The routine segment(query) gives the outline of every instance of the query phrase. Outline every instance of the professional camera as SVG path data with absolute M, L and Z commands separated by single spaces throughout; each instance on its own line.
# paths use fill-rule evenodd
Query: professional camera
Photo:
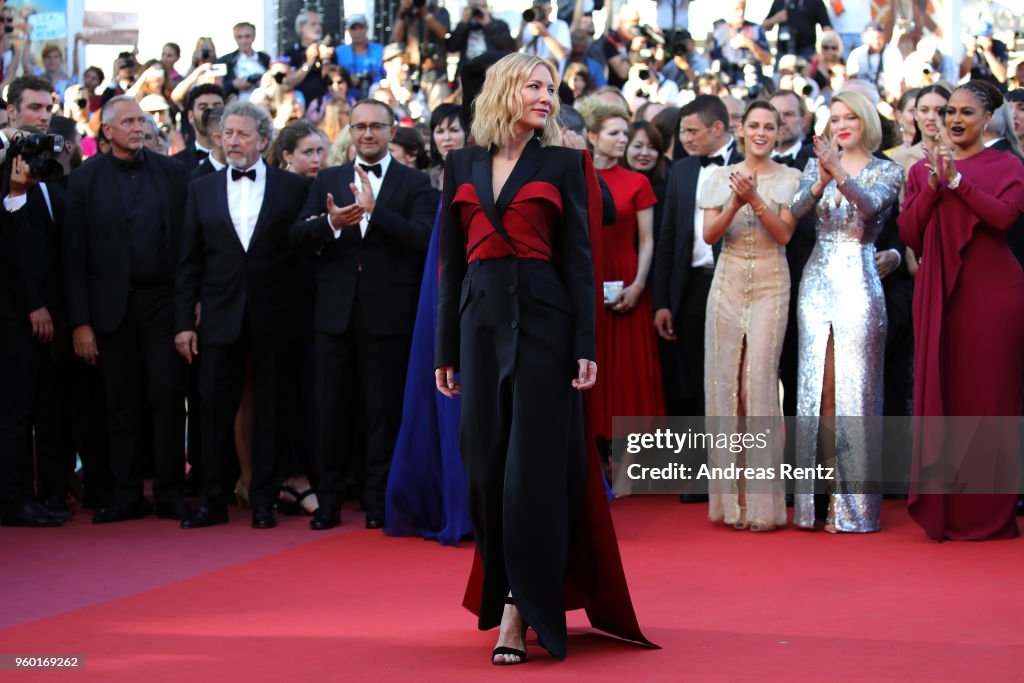
M 528 8 L 522 12 L 522 17 L 525 22 L 532 22 L 537 20 L 537 11 L 533 8 Z
M 199 58 L 203 60 L 207 60 L 212 59 L 213 55 L 212 51 L 208 48 L 203 47 L 199 52 Z
M 420 65 L 424 64 L 427 62 L 432 62 L 437 68 L 441 63 L 441 54 L 439 46 L 435 43 L 422 43 L 419 48 L 420 54 Z
M 427 0 L 413 0 L 413 7 L 417 9 L 420 9 L 426 6 L 427 2 Z
M 356 88 L 365 96 L 369 93 L 370 88 L 373 84 L 370 72 L 365 70 L 351 73 L 351 79 L 354 83 Z
M 642 36 L 649 47 L 663 46 L 666 42 L 664 37 L 648 25 L 639 25 L 631 28 L 630 33 L 633 38 Z
M 471 9 L 471 17 L 475 19 L 481 19 L 484 17 L 484 13 L 479 7 L 475 7 Z
M 667 59 L 677 56 L 689 56 L 692 45 L 692 37 L 688 30 L 683 29 L 670 31 L 665 41 L 665 51 Z
M 28 133 L 17 136 L 11 143 L 7 153 L 8 160 L 18 156 L 26 163 L 32 176 L 41 182 L 49 182 L 61 177 L 63 173 L 63 167 L 54 157 L 62 152 L 64 147 L 64 139 L 62 135 L 35 133 Z

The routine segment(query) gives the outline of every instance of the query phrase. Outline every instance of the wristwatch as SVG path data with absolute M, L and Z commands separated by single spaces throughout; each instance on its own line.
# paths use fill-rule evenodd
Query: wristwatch
M 956 190 L 961 182 L 962 176 L 959 170 L 956 175 L 948 184 L 948 188 L 951 190 Z

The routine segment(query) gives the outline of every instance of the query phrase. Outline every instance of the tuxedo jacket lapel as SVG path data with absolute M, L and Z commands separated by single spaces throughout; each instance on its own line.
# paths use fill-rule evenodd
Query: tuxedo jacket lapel
M 501 237 L 515 249 L 514 245 L 503 224 L 501 214 L 496 207 L 493 195 L 493 184 L 492 165 L 489 151 L 483 149 L 472 163 L 472 182 L 482 209 L 496 231 Z M 511 182 L 511 178 L 506 182 L 506 186 Z
M 237 245 L 238 249 L 244 254 L 245 250 L 236 231 L 227 196 L 227 183 L 231 182 L 228 177 L 229 169 L 221 169 L 217 182 L 213 184 L 215 196 L 210 198 L 212 207 L 215 207 L 215 215 L 219 218 L 221 223 L 229 233 L 228 239 Z M 252 243 L 252 239 L 250 239 L 250 247 Z

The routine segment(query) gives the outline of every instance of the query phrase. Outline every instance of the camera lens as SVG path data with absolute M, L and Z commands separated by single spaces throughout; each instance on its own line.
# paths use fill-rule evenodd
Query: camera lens
M 478 8 L 473 8 L 471 11 L 471 16 L 478 19 L 482 19 L 484 15 L 482 10 Z
M 532 22 L 536 20 L 537 16 L 536 11 L 532 8 L 528 8 L 530 9 L 524 10 L 522 14 L 524 21 L 528 22 Z
M 413 0 L 413 6 L 418 9 L 425 7 L 426 3 L 426 0 Z
M 647 80 L 651 78 L 651 73 L 649 69 L 640 69 L 638 72 L 638 77 L 642 80 Z
M 87 106 L 88 102 L 85 98 L 78 98 L 75 102 L 77 106 L 81 109 L 83 109 Z
M 276 83 L 280 84 L 284 82 L 285 77 L 285 73 L 277 72 L 279 73 L 275 73 L 273 77 Z

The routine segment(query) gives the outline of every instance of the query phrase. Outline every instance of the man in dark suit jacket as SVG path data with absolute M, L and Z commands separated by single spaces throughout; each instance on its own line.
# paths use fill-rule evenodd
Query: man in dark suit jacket
M 213 143 L 209 133 L 202 123 L 202 113 L 209 109 L 224 107 L 225 99 L 223 88 L 215 84 L 203 84 L 194 87 L 190 90 L 186 98 L 186 112 L 187 122 L 194 132 L 189 143 L 184 150 L 174 155 L 174 158 L 182 162 L 190 171 L 198 166 L 210 153 Z
M 212 144 L 209 155 L 196 167 L 190 171 L 190 182 L 228 167 L 222 146 L 221 123 L 224 111 L 222 107 L 205 110 L 202 114 L 201 119 L 204 129 L 209 130 L 209 137 Z
M 265 53 L 254 51 L 252 47 L 255 37 L 255 26 L 248 22 L 240 22 L 233 27 L 234 38 L 238 49 L 223 56 L 216 62 L 227 65 L 227 71 L 223 80 L 225 97 L 236 95 L 243 100 L 248 100 L 250 94 L 259 84 L 263 74 L 269 67 L 272 58 Z
M 148 416 L 152 431 L 152 454 L 155 467 L 154 491 L 158 515 L 175 519 L 183 515 L 184 364 L 173 347 L 174 326 L 173 289 L 187 189 L 187 169 L 179 162 L 143 149 L 144 114 L 133 97 L 112 97 L 101 113 L 102 126 L 113 150 L 70 175 L 64 227 L 65 280 L 68 314 L 76 355 L 91 364 L 99 363 L 106 388 L 110 460 L 115 489 L 110 506 L 97 511 L 92 521 L 102 523 L 139 518 L 146 513 L 140 457 L 147 455 L 137 442 L 145 432 Z
M 680 123 L 680 138 L 689 156 L 673 165 L 666 189 L 666 205 L 655 255 L 655 278 L 654 287 L 655 326 L 661 338 L 671 343 L 665 346 L 669 360 L 678 370 L 673 393 L 665 392 L 673 399 L 668 407 L 671 414 L 699 416 L 704 414 L 704 326 L 706 302 L 720 245 L 707 245 L 703 240 L 703 211 L 698 212 L 697 205 L 700 189 L 716 165 L 734 164 L 742 159 L 728 131 L 729 113 L 720 98 L 700 95 L 683 108 Z
M 679 129 L 679 138 L 689 156 L 674 164 L 666 187 L 666 205 L 655 253 L 655 276 L 653 298 L 655 313 L 655 327 L 661 339 L 662 360 L 669 368 L 666 391 L 667 407 L 670 415 L 704 416 L 704 333 L 707 301 L 720 245 L 707 245 L 703 239 L 703 211 L 697 208 L 702 186 L 716 166 L 738 163 L 742 158 L 729 132 L 729 113 L 724 103 L 715 96 L 701 95 L 682 108 Z M 707 500 L 706 495 L 683 494 L 682 502 L 701 502 Z
M 315 307 L 315 377 L 317 497 L 321 505 L 310 526 L 323 530 L 339 524 L 344 485 L 342 467 L 346 450 L 338 440 L 339 429 L 352 426 L 361 405 L 366 415 L 367 448 L 364 493 L 368 528 L 382 528 L 386 481 L 400 421 L 408 352 L 417 304 L 419 284 L 439 198 L 425 175 L 394 162 L 387 150 L 396 124 L 393 109 L 379 102 L 364 99 L 351 110 L 350 126 L 357 150 L 357 163 L 321 171 L 313 185 L 300 221 L 292 228 L 293 245 L 316 249 L 317 288 Z
M 225 455 L 232 451 L 233 427 L 244 383 L 246 354 L 252 353 L 255 406 L 254 460 L 249 496 L 253 509 L 253 528 L 270 528 L 277 525 L 272 511 L 280 485 L 278 470 L 283 443 L 282 362 L 289 341 L 299 336 L 294 311 L 298 285 L 297 261 L 289 242 L 289 231 L 305 202 L 305 182 L 301 177 L 266 165 L 261 157 L 274 131 L 267 112 L 245 101 L 227 106 L 222 122 L 222 136 L 230 168 L 205 176 L 191 184 L 186 212 L 181 260 L 177 271 L 175 341 L 178 351 L 190 364 L 197 352 L 203 357 L 200 376 L 204 449 L 204 480 L 201 506 L 195 514 L 182 522 L 182 528 L 204 527 L 227 522 Z M 200 325 L 196 325 L 195 304 L 201 303 Z

